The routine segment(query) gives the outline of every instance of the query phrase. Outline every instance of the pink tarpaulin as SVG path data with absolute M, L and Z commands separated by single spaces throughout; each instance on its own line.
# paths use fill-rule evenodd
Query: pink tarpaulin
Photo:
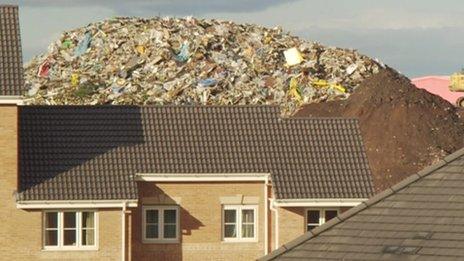
M 414 78 L 410 81 L 417 87 L 423 89 L 431 93 L 439 96 L 448 101 L 454 105 L 456 105 L 457 99 L 464 96 L 464 92 L 456 92 L 450 91 L 448 87 L 450 83 L 450 76 L 426 76 L 424 77 Z

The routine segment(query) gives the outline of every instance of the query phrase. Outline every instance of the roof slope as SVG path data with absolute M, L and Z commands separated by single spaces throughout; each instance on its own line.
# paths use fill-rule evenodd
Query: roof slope
M 137 199 L 137 188 L 133 178 L 136 173 L 271 173 L 278 198 L 368 198 L 372 193 L 372 181 L 358 126 L 357 120 L 336 118 L 292 119 L 281 119 L 279 107 L 261 106 L 173 106 L 151 107 L 120 106 L 26 106 L 20 108 L 20 200 L 118 199 Z
M 24 81 L 22 61 L 22 56 L 18 10 L 18 6 L 0 5 L 0 96 L 21 96 L 24 89 Z
M 345 260 L 464 260 L 464 149 L 461 149 L 431 167 L 427 168 L 379 194 L 362 204 L 344 213 L 322 226 L 283 246 L 260 260 L 324 260 L 328 259 Z

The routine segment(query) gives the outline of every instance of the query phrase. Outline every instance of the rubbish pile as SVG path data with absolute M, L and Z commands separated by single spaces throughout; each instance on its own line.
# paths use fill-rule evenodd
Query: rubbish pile
M 29 91 L 26 95 L 26 104 L 69 105 L 119 104 L 136 105 L 191 104 L 216 105 L 266 104 L 280 104 L 284 115 L 290 115 L 302 104 L 347 98 L 364 79 L 378 72 L 381 64 L 352 50 L 324 46 L 318 43 L 306 41 L 283 32 L 281 28 L 271 29 L 249 24 L 239 24 L 223 21 L 189 18 L 155 18 L 151 19 L 129 18 L 114 18 L 63 33 L 59 39 L 51 44 L 47 53 L 34 58 L 25 67 L 26 82 Z
M 355 117 L 359 119 L 361 131 L 367 154 L 373 174 L 376 190 L 381 191 L 391 186 L 464 146 L 464 115 L 461 110 L 445 100 L 422 89 L 418 89 L 405 77 L 390 69 L 383 69 L 378 73 L 365 80 L 347 100 L 304 105 L 295 115 L 301 117 L 315 116 L 330 117 Z

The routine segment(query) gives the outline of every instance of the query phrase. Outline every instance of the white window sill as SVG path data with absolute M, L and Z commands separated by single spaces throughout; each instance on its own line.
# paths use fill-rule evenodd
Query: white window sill
M 97 251 L 99 250 L 98 247 L 94 246 L 95 247 L 43 247 L 41 251 L 47 252 L 51 252 L 58 251 L 56 252 L 67 251 Z

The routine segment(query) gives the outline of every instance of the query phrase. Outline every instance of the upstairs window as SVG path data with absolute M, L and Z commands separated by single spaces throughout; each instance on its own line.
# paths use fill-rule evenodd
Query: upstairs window
M 97 249 L 97 233 L 96 222 L 97 224 L 96 212 L 92 211 L 46 211 L 44 214 L 43 237 L 44 237 L 43 241 L 44 249 L 55 250 L 93 249 Z
M 306 213 L 306 223 L 307 231 L 309 231 L 319 226 L 333 218 L 337 216 L 338 214 L 338 210 L 336 209 L 308 209 Z
M 223 241 L 257 241 L 257 206 L 237 205 L 223 205 L 223 230 Z
M 143 209 L 143 241 L 147 243 L 177 243 L 179 236 L 179 210 L 177 206 L 144 206 Z

